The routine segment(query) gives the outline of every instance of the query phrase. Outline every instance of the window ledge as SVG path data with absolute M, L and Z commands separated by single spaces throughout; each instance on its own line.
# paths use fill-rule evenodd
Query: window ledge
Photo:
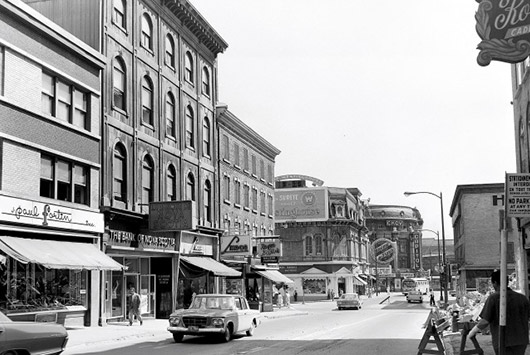
M 266 216 L 266 213 L 262 212 L 260 212 L 261 217 L 262 216 Z
M 225 199 L 224 198 L 223 202 L 228 205 L 231 205 L 231 202 L 229 200 Z
M 224 158 L 222 159 L 225 163 L 230 164 L 232 163 L 228 160 L 229 159 Z
M 250 211 L 250 209 L 251 208 L 247 207 L 242 208 L 246 211 Z
M 252 213 L 256 214 L 259 212 L 255 209 L 252 209 Z
M 239 165 L 235 164 L 234 163 L 234 167 L 239 170 L 241 170 L 241 167 Z
M 234 207 L 239 208 L 241 208 L 241 205 L 237 203 L 234 203 Z
M 270 214 L 269 213 L 268 218 L 272 219 L 273 217 L 274 216 Z

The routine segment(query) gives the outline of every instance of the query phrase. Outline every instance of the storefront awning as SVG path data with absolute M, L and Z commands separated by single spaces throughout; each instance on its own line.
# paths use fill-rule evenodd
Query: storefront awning
M 49 269 L 104 270 L 123 270 L 125 267 L 112 259 L 97 248 L 94 244 L 48 240 L 30 239 L 5 236 L 0 236 L 0 250 L 9 256 L 24 264 L 31 263 L 40 264 Z
M 353 284 L 355 285 L 362 286 L 366 286 L 367 284 L 367 282 L 363 280 L 358 276 L 357 275 L 353 275 Z
M 221 263 L 210 257 L 181 256 L 180 260 L 198 267 L 205 270 L 209 271 L 213 273 L 217 276 L 230 277 L 241 277 L 241 272 L 233 269 Z
M 276 270 L 255 270 L 256 273 L 274 282 L 279 283 L 292 284 L 295 282 Z

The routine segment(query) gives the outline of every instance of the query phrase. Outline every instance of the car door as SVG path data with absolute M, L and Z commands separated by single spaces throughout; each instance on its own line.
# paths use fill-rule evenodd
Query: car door
M 244 298 L 240 297 L 236 297 L 236 304 L 238 309 L 239 317 L 239 329 L 240 331 L 244 330 L 248 330 L 250 327 L 252 319 L 252 314 L 248 305 L 248 304 Z

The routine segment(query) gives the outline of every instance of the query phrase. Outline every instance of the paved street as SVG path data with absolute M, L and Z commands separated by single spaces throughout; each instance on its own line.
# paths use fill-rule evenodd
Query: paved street
M 327 301 L 293 305 L 291 309 L 276 310 L 271 313 L 264 313 L 262 323 L 257 329 L 253 337 L 237 335 L 232 342 L 225 344 L 213 339 L 198 337 L 185 337 L 184 342 L 180 344 L 174 343 L 170 335 L 165 329 L 167 322 L 162 320 L 150 320 L 145 322 L 143 328 L 138 325 L 131 327 L 115 325 L 89 330 L 72 330 L 70 343 L 64 355 L 85 354 L 167 354 L 171 353 L 216 354 L 269 354 L 274 352 L 284 354 L 367 354 L 379 354 L 407 355 L 415 353 L 424 330 L 422 328 L 429 311 L 428 304 L 408 304 L 400 293 L 394 293 L 391 298 L 391 302 L 379 303 L 387 294 L 381 294 L 378 298 L 364 299 L 364 307 L 360 310 L 348 310 L 338 311 L 335 302 Z M 104 332 L 98 336 L 93 333 L 99 331 Z M 115 331 L 115 337 L 110 336 Z

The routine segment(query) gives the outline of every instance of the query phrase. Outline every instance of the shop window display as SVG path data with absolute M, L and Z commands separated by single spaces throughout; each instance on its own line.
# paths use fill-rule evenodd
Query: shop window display
M 1 265 L 0 270 L 1 275 L 0 280 L 0 308 L 6 313 L 33 312 L 54 309 L 64 309 L 68 306 L 82 306 L 87 307 L 87 270 L 48 269 L 38 264 L 24 264 L 8 257 L 5 265 Z

